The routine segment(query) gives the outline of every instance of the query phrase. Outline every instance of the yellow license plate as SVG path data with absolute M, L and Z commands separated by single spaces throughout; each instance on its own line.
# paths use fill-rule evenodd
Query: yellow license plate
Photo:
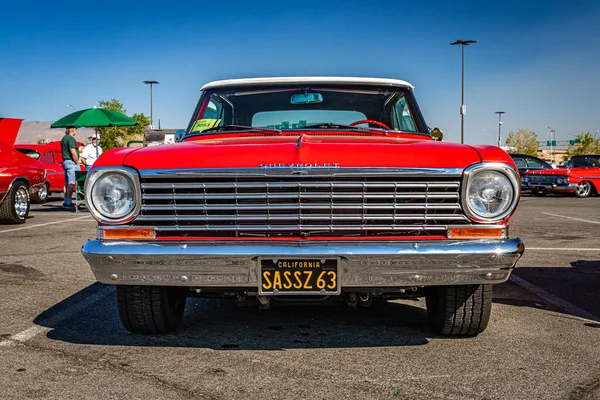
M 263 259 L 260 259 L 260 270 L 259 293 L 264 295 L 301 294 L 340 294 L 338 274 L 338 259 Z

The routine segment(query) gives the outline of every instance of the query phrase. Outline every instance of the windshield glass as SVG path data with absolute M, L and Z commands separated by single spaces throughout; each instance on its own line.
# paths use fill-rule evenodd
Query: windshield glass
M 600 156 L 592 155 L 594 156 L 576 156 L 569 159 L 565 165 L 565 167 L 569 168 L 588 167 L 600 167 Z
M 375 88 L 361 89 L 326 87 L 296 88 L 276 88 L 258 89 L 252 87 L 244 89 L 208 91 L 203 97 L 187 133 L 198 133 L 220 127 L 233 125 L 254 128 L 265 128 L 281 130 L 308 129 L 342 129 L 351 124 L 359 128 L 372 128 L 408 132 L 427 132 L 418 118 L 413 98 L 407 89 L 397 88 L 392 90 Z M 358 124 L 352 124 L 364 120 L 370 121 Z

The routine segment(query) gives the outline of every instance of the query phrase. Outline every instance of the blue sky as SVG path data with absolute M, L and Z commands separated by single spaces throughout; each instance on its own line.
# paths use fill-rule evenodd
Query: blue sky
M 600 1 L 324 1 L 232 1 L 222 2 L 147 2 L 12 2 L 1 7 L 0 33 L 0 116 L 53 121 L 74 110 L 93 106 L 100 100 L 116 98 L 125 104 L 128 113 L 141 112 L 149 114 L 149 89 L 142 80 L 157 80 L 161 83 L 154 87 L 154 120 L 160 119 L 162 128 L 186 127 L 203 84 L 212 80 L 242 77 L 306 75 L 370 76 L 404 79 L 416 86 L 416 95 L 429 126 L 440 126 L 447 140 L 460 141 L 460 47 L 448 45 L 456 39 L 473 39 L 479 42 L 466 48 L 465 95 L 468 112 L 465 121 L 466 143 L 497 143 L 498 120 L 493 111 L 504 110 L 502 134 L 525 127 L 536 131 L 540 140 L 548 139 L 547 125 L 555 129 L 557 139 L 568 139 L 580 131 L 600 131 Z

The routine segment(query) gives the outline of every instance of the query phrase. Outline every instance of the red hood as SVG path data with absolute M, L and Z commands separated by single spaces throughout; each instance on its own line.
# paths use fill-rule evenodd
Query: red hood
M 571 172 L 581 170 L 584 168 L 558 168 L 556 169 L 532 170 L 523 173 L 523 175 L 566 175 Z
M 22 123 L 23 119 L 5 118 L 0 118 L 0 141 L 6 145 L 12 148 L 16 140 L 21 123 Z
M 110 160 L 103 155 L 103 164 L 107 165 L 120 163 L 117 157 L 120 154 L 124 159 L 121 163 L 140 169 L 230 168 L 256 168 L 262 165 L 289 166 L 300 164 L 308 164 L 320 166 L 336 164 L 340 167 L 397 167 L 420 168 L 462 168 L 482 160 L 475 148 L 454 143 L 437 142 L 427 139 L 413 139 L 388 137 L 332 135 L 328 136 L 313 135 L 291 136 L 241 136 L 206 138 L 169 145 L 148 147 L 124 153 L 114 153 Z

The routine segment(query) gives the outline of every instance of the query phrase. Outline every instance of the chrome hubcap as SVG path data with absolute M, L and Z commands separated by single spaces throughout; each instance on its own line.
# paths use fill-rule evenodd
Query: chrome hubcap
M 578 194 L 582 195 L 586 195 L 589 193 L 590 189 L 589 183 L 587 182 L 582 182 L 578 184 L 577 190 Z
M 42 200 L 44 200 L 47 196 L 48 194 L 47 187 L 45 184 L 38 192 L 38 197 Z
M 15 197 L 15 202 L 14 206 L 16 214 L 20 218 L 24 218 L 27 212 L 28 204 L 28 195 L 27 190 L 21 187 L 17 191 Z

